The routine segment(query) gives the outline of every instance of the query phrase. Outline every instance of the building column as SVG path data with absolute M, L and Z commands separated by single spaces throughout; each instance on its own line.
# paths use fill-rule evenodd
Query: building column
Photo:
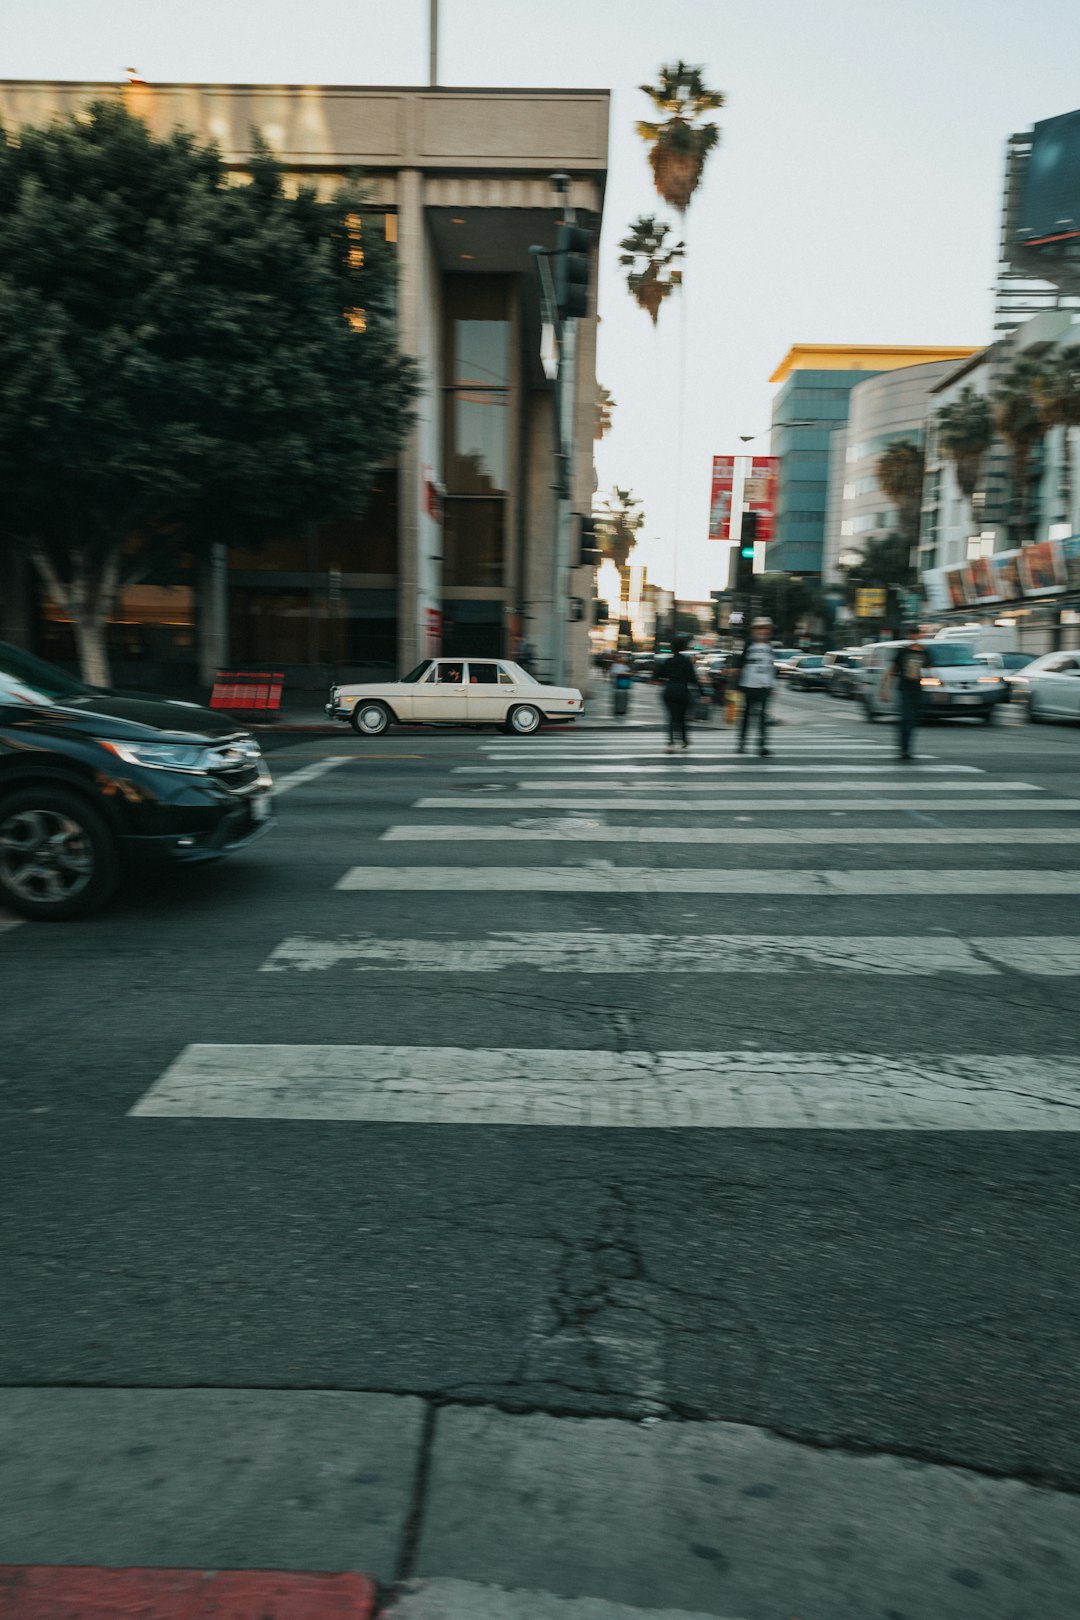
M 217 671 L 227 667 L 229 658 L 228 593 L 228 570 L 226 546 L 215 542 L 207 559 L 200 563 L 197 573 L 197 629 L 198 671 L 200 684 L 209 687 L 213 685 Z
M 399 456 L 399 508 L 397 593 L 398 615 L 397 643 L 399 671 L 404 674 L 424 656 L 421 590 L 421 456 L 419 424 L 414 420 Z M 397 179 L 398 221 L 398 284 L 399 340 L 404 353 L 423 359 L 423 300 L 425 261 L 423 202 L 423 175 L 418 169 L 400 170 Z

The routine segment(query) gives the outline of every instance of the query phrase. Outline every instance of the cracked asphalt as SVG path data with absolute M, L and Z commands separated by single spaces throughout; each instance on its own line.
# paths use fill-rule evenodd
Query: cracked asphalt
M 513 775 L 453 775 L 454 766 L 484 764 L 483 734 L 396 736 L 376 750 L 346 734 L 270 738 L 279 777 L 332 753 L 348 762 L 282 797 L 276 831 L 231 862 L 149 881 L 100 917 L 69 927 L 25 926 L 0 937 L 4 992 L 0 1238 L 5 1283 L 0 1383 L 21 1386 L 371 1391 L 574 1416 L 732 1420 L 819 1447 L 890 1453 L 1080 1492 L 1080 1135 L 1068 1132 L 607 1129 L 128 1117 L 128 1111 L 190 1043 L 327 1043 L 616 1050 L 1074 1056 L 1078 1032 L 1076 976 L 1035 977 L 979 950 L 994 936 L 1074 934 L 1077 899 L 1069 894 L 900 896 L 626 894 L 340 893 L 333 886 L 350 866 L 572 864 L 574 846 L 380 843 L 388 827 L 438 821 L 417 799 L 454 792 L 473 805 L 443 820 L 511 815 L 475 805 L 489 781 L 515 793 Z M 825 967 L 780 953 L 782 971 L 557 973 L 513 962 L 467 974 L 337 961 L 323 972 L 260 971 L 284 939 L 353 936 L 474 944 L 499 931 L 585 932 L 634 936 L 724 934 L 817 935 L 962 939 L 991 973 L 869 974 L 839 955 Z M 1075 848 L 856 847 L 838 830 L 835 846 L 627 846 L 603 851 L 615 866 L 809 867 L 1078 869 Z M 1080 734 L 1063 728 L 926 732 L 934 755 L 1080 801 Z M 934 828 L 1077 826 L 1076 813 L 1017 810 L 970 815 L 933 813 Z M 844 705 L 787 697 L 776 750 L 801 727 L 853 722 Z M 759 827 L 801 827 L 808 817 L 781 807 L 742 818 Z M 874 826 L 912 827 L 900 803 L 875 813 Z M 662 826 L 671 813 L 617 811 L 623 821 Z M 566 739 L 585 759 L 603 732 Z

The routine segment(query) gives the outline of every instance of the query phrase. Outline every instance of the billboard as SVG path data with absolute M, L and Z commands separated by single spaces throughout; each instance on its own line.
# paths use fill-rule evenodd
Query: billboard
M 966 582 L 965 576 L 967 572 L 966 566 L 946 568 L 944 574 L 945 584 L 948 595 L 949 606 L 954 609 L 960 609 L 968 606 Z
M 779 473 L 779 458 L 771 456 L 753 456 L 750 460 L 744 483 L 743 500 L 750 511 L 758 515 L 756 538 L 759 542 L 769 542 L 775 538 L 775 519 L 776 491 Z
M 1080 594 L 1080 535 L 1075 535 L 1064 539 L 1060 542 L 1063 555 L 1063 560 L 1067 590 L 1072 593 Z
M 1024 247 L 1047 246 L 1080 237 L 1080 109 L 1035 123 L 1019 207 L 1017 223 L 1017 241 Z
M 735 456 L 718 456 L 713 458 L 709 529 L 709 539 L 714 540 L 729 540 L 730 530 L 735 472 Z
M 998 582 L 995 577 L 988 558 L 983 557 L 971 560 L 965 568 L 964 586 L 967 602 L 972 605 L 997 603 L 1002 599 L 998 587 Z
M 1047 540 L 1028 545 L 1022 548 L 1019 554 L 1019 573 L 1021 586 L 1025 596 L 1042 596 L 1061 593 L 1065 590 L 1065 571 L 1061 545 L 1059 541 Z
M 994 555 L 988 559 L 1000 601 L 1015 601 L 1021 597 L 1021 589 L 1018 562 L 1020 554 L 1019 550 L 1012 550 Z

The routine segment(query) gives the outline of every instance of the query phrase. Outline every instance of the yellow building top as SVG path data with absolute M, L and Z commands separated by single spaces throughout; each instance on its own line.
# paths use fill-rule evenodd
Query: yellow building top
M 978 352 L 980 346 L 927 346 L 794 344 L 769 379 L 771 383 L 783 382 L 793 371 L 801 369 L 885 371 L 940 361 L 964 359 Z

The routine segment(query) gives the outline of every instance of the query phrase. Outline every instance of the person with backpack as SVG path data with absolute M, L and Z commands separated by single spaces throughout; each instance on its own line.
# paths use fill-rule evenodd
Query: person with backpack
M 751 627 L 751 638 L 744 646 L 738 661 L 736 678 L 743 700 L 743 709 L 738 748 L 739 753 L 744 753 L 753 714 L 757 714 L 759 731 L 759 755 L 767 758 L 771 751 L 768 745 L 768 705 L 777 682 L 775 655 L 771 642 L 772 622 L 767 618 L 756 618 Z
M 673 653 L 659 668 L 657 678 L 664 683 L 663 699 L 668 715 L 669 742 L 666 751 L 675 753 L 678 739 L 684 749 L 689 748 L 688 719 L 692 695 L 701 698 L 701 689 L 693 660 L 687 655 L 685 638 L 676 638 Z

